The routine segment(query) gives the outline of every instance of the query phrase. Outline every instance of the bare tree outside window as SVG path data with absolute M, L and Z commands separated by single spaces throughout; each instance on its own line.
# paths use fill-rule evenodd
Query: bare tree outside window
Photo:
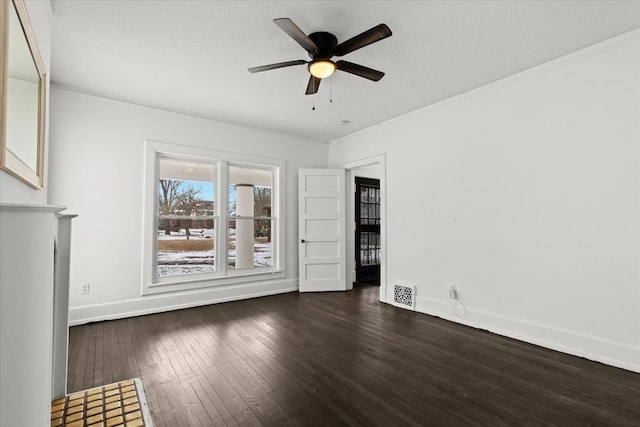
M 254 216 L 259 217 L 265 216 L 267 217 L 271 216 L 271 187 L 264 187 L 256 186 L 254 189 Z
M 159 205 L 160 215 L 198 215 L 197 210 L 199 203 L 200 190 L 193 187 L 187 182 L 181 180 L 159 179 Z M 178 221 L 180 226 L 185 229 L 187 240 L 190 238 L 190 220 L 182 219 Z M 164 219 L 164 232 L 166 236 L 171 234 L 171 219 Z

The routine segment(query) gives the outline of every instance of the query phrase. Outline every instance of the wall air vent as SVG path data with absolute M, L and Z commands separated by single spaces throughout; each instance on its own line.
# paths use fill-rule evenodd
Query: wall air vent
M 415 311 L 416 299 L 416 289 L 415 285 L 400 284 L 396 283 L 393 288 L 393 300 L 392 304 L 398 307 L 409 309 Z

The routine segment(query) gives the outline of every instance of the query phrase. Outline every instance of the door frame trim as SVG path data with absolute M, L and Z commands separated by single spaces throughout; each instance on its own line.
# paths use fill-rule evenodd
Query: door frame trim
M 346 170 L 346 174 L 345 185 L 349 185 L 346 200 L 348 208 L 346 214 L 346 250 L 348 255 L 347 260 L 347 290 L 353 289 L 353 280 L 355 272 L 355 238 L 353 230 L 353 225 L 355 221 L 355 215 L 354 211 L 355 201 L 354 184 L 355 186 L 355 173 L 360 169 L 372 166 L 379 166 L 380 194 L 381 199 L 380 222 L 381 256 L 380 263 L 380 281 L 379 300 L 384 303 L 387 295 L 387 258 L 386 254 L 387 240 L 387 229 L 386 176 L 386 153 L 376 155 L 343 163 L 336 166 Z

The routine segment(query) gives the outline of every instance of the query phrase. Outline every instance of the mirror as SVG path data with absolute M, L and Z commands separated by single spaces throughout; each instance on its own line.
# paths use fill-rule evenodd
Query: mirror
M 46 104 L 45 97 L 46 76 L 33 31 L 31 27 L 24 0 L 0 1 L 0 96 L 2 111 L 0 118 L 0 168 L 39 190 L 43 188 L 45 113 Z

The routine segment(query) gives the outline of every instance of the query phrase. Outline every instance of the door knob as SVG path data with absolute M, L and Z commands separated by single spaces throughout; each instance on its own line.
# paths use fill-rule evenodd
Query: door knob
M 302 238 L 301 243 L 305 243 L 305 240 L 303 239 Z

